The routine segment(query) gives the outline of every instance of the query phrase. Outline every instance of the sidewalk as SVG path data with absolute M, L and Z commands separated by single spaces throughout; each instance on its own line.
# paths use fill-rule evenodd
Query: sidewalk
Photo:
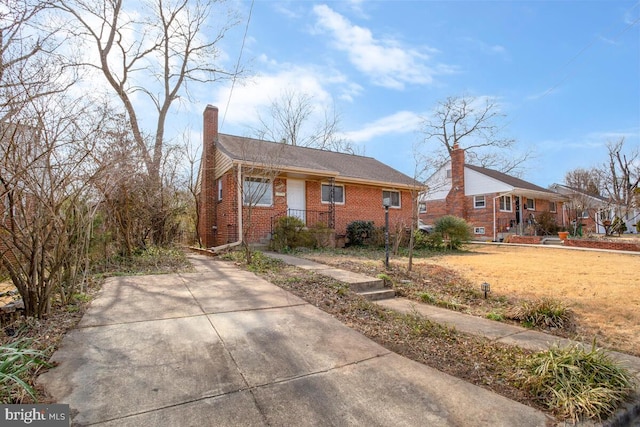
M 452 327 L 461 332 L 485 337 L 496 342 L 517 346 L 536 351 L 541 351 L 549 348 L 554 345 L 562 347 L 579 344 L 590 347 L 591 343 L 582 343 L 521 327 L 450 310 L 400 297 L 390 299 L 373 301 L 386 308 L 402 313 L 416 313 L 438 323 Z M 267 255 L 280 259 L 286 263 L 317 272 L 348 284 L 365 282 L 375 280 L 359 273 L 348 272 L 322 264 L 288 255 L 269 253 Z M 615 414 L 610 420 L 610 425 L 627 425 L 624 420 L 628 418 L 633 419 L 640 419 L 640 399 L 638 399 Z M 640 358 L 619 352 L 609 351 L 611 357 L 620 361 L 637 375 L 640 382 Z M 633 425 L 640 425 L 640 421 L 636 421 Z M 637 394 L 640 398 L 640 389 Z

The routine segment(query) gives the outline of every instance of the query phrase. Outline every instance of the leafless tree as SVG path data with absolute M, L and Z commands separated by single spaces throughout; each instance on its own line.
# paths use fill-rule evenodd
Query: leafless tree
M 166 237 L 165 228 L 166 219 L 163 215 L 163 196 L 161 171 L 166 150 L 166 137 L 165 126 L 168 114 L 176 101 L 182 97 L 189 97 L 191 86 L 204 83 L 211 83 L 232 75 L 215 66 L 220 54 L 218 44 L 225 34 L 238 20 L 229 12 L 219 28 L 215 29 L 208 25 L 214 12 L 220 11 L 215 0 L 154 0 L 138 3 L 136 10 L 126 10 L 123 0 L 62 0 L 56 5 L 71 17 L 70 30 L 76 39 L 88 44 L 98 59 L 97 63 L 88 58 L 83 64 L 100 72 L 121 103 L 126 113 L 134 143 L 141 154 L 148 178 L 149 191 L 156 193 L 149 200 L 156 201 L 149 208 L 151 215 L 151 236 L 154 243 L 163 244 Z M 155 113 L 153 117 L 154 128 L 147 132 L 143 129 L 141 116 L 149 113 L 144 102 L 150 103 Z
M 597 168 L 588 169 L 582 168 L 578 168 L 565 173 L 564 182 L 569 187 L 579 190 L 583 193 L 592 196 L 600 196 L 602 187 L 600 174 Z
M 359 154 L 356 146 L 341 136 L 339 128 L 340 118 L 334 107 L 321 109 L 316 103 L 312 95 L 294 90 L 285 90 L 280 97 L 272 101 L 266 117 L 259 115 L 260 125 L 252 131 L 260 139 L 286 143 L 291 145 L 315 148 L 332 151 Z M 317 114 L 322 114 L 321 118 L 317 119 Z
M 422 132 L 426 146 L 432 154 L 429 161 L 429 167 L 433 172 L 448 161 L 455 145 L 465 150 L 467 161 L 472 164 L 498 170 L 502 172 L 517 175 L 521 172 L 524 162 L 531 158 L 532 152 L 527 152 L 519 156 L 514 156 L 515 140 L 502 135 L 503 127 L 500 122 L 504 117 L 495 101 L 488 98 L 476 98 L 464 97 L 450 97 L 439 103 L 430 115 L 423 118 L 422 127 Z
M 67 302 L 78 286 L 82 286 L 88 266 L 88 254 L 93 217 L 97 206 L 91 184 L 100 170 L 90 160 L 94 139 L 89 137 L 95 129 L 94 125 L 86 120 L 90 115 L 89 108 L 74 101 L 68 102 L 61 96 L 39 98 L 21 109 L 22 116 L 13 115 L 13 122 L 2 124 L 1 144 L 0 183 L 4 202 L 3 217 L 0 223 L 0 262 L 21 295 L 27 316 L 42 316 L 47 314 L 54 293 L 59 292 L 63 302 Z
M 618 141 L 607 143 L 608 155 L 608 162 L 603 165 L 600 169 L 601 178 L 605 192 L 605 196 L 609 198 L 616 211 L 616 216 L 622 220 L 626 219 L 639 221 L 640 218 L 628 218 L 632 213 L 640 208 L 640 150 L 636 147 L 629 150 L 626 150 L 624 137 Z
M 0 122 L 10 122 L 24 107 L 38 98 L 65 91 L 75 82 L 76 74 L 65 56 L 56 51 L 62 41 L 55 30 L 47 31 L 41 24 L 49 19 L 48 11 L 49 1 L 9 0 L 0 9 Z

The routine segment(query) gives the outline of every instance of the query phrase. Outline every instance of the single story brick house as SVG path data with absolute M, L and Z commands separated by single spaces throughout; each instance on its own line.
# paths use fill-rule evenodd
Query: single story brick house
M 425 187 L 413 179 L 371 157 L 340 153 L 218 133 L 218 108 L 208 105 L 203 114 L 203 144 L 202 159 L 198 177 L 199 231 L 202 245 L 207 248 L 237 244 L 243 241 L 250 243 L 266 242 L 270 238 L 275 221 L 282 216 L 298 216 L 309 228 L 319 223 L 339 235 L 344 235 L 348 224 L 356 220 L 373 221 L 375 226 L 383 226 L 385 222 L 384 198 L 390 201 L 389 215 L 391 231 L 398 224 L 410 224 L 413 209 L 416 205 L 416 197 Z
M 503 241 L 510 234 L 527 235 L 535 235 L 536 216 L 545 211 L 551 213 L 558 225 L 562 225 L 562 203 L 567 199 L 562 195 L 515 177 L 490 169 L 473 165 L 465 164 L 465 151 L 455 145 L 451 153 L 451 159 L 427 180 L 428 190 L 421 195 L 419 206 L 419 217 L 424 223 L 431 224 L 444 215 L 452 215 L 463 218 L 472 226 L 475 240 Z
M 578 188 L 562 184 L 556 183 L 550 186 L 552 190 L 567 197 L 568 201 L 564 204 L 563 215 L 563 221 L 567 228 L 574 229 L 584 234 L 594 233 L 601 234 L 605 234 L 608 226 L 612 224 L 617 216 L 624 222 L 628 233 L 637 233 L 636 223 L 640 220 L 640 210 L 633 208 L 626 208 L 615 203 L 608 198 L 599 195 L 589 194 Z M 579 222 L 579 228 L 575 225 Z

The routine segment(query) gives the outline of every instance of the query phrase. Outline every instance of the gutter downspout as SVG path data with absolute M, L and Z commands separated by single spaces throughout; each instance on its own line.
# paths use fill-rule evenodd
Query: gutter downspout
M 497 240 L 497 234 L 496 215 L 496 199 L 502 196 L 498 195 L 493 198 L 493 241 L 496 242 Z
M 231 248 L 241 245 L 243 241 L 243 224 L 242 220 L 243 216 L 243 209 L 241 185 L 242 185 L 241 176 L 242 178 L 241 166 L 242 165 L 238 164 L 237 180 L 238 184 L 237 200 L 238 204 L 238 233 L 239 237 L 237 241 L 216 247 L 210 248 L 213 252 L 217 253 L 225 250 Z

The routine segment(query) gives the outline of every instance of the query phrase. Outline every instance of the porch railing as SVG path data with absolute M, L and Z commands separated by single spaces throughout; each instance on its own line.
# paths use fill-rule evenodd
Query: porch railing
M 271 235 L 273 235 L 279 219 L 286 216 L 299 218 L 304 223 L 306 227 L 311 227 L 320 225 L 326 227 L 330 227 L 330 219 L 331 215 L 329 210 L 322 210 L 324 211 L 314 210 L 288 209 L 286 212 L 276 215 L 271 218 Z

